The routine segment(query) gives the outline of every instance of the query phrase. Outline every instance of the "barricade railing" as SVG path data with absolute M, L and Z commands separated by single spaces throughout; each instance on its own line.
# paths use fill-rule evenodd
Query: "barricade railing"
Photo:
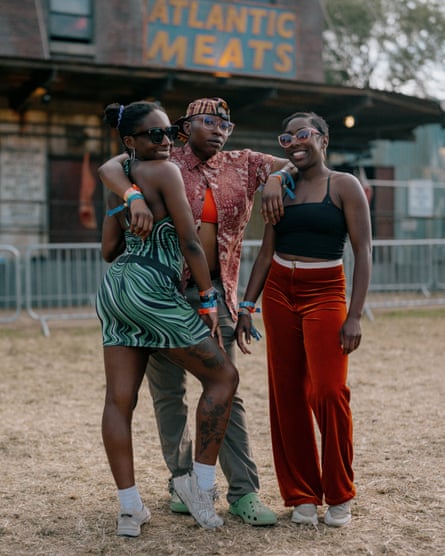
M 107 265 L 102 258 L 100 243 L 85 243 L 77 244 L 61 243 L 59 244 L 38 244 L 30 246 L 25 253 L 25 289 L 26 309 L 31 318 L 39 321 L 46 337 L 50 335 L 48 321 L 53 320 L 64 320 L 97 318 L 95 310 L 95 299 L 98 286 Z
M 423 239 L 421 240 L 373 240 L 373 261 L 372 276 L 366 306 L 366 312 L 372 319 L 372 309 L 386 307 L 404 307 L 426 305 L 445 305 L 445 239 Z M 239 293 L 243 295 L 254 260 L 261 244 L 261 240 L 246 240 L 243 245 L 243 256 L 240 274 Z M 347 242 L 344 255 L 344 266 L 349 294 L 352 283 L 353 263 L 354 259 L 351 245 Z
M 14 246 L 0 244 L 0 323 L 8 323 L 17 320 L 20 314 L 22 306 L 22 292 L 20 262 L 20 253 Z
M 108 264 L 102 260 L 100 243 L 80 243 L 38 244 L 29 247 L 22 259 L 17 249 L 11 246 L 0 245 L 0 323 L 10 322 L 17 319 L 24 306 L 29 316 L 40 323 L 43 333 L 50 336 L 48 321 L 96 318 L 95 305 L 96 292 Z M 373 270 L 366 307 L 366 314 L 373 319 L 372 309 L 384 307 L 404 307 L 424 305 L 445 305 L 445 240 L 374 240 L 373 245 Z M 242 296 L 246 288 L 251 269 L 261 244 L 261 240 L 246 240 L 243 244 L 238 294 Z M 351 288 L 353 267 L 353 254 L 349 243 L 346 244 L 344 263 L 349 293 Z

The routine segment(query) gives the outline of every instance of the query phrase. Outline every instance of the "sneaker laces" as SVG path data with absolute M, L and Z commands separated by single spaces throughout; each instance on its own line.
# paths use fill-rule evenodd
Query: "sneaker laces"
M 170 495 L 172 496 L 176 495 L 180 501 L 180 498 L 175 491 L 172 478 L 170 478 L 168 482 L 168 490 Z M 220 492 L 219 492 L 217 484 L 216 484 L 212 487 L 211 491 L 213 496 L 213 501 L 216 501 L 215 502 L 220 499 Z
M 198 492 L 198 496 L 196 499 L 196 505 L 197 511 L 200 517 L 204 518 L 206 522 L 212 521 L 215 519 L 219 520 L 214 507 L 214 501 L 215 489 L 213 488 L 207 491 L 199 489 Z

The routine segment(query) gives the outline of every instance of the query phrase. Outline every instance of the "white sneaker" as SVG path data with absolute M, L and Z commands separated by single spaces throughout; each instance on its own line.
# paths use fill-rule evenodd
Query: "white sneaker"
M 130 514 L 131 513 L 119 513 L 118 519 L 117 536 L 123 536 L 136 537 L 140 535 L 141 531 L 141 525 L 150 522 L 151 516 L 149 509 L 144 505 L 140 511 L 134 511 Z
M 298 524 L 308 524 L 317 525 L 318 521 L 317 508 L 315 504 L 302 504 L 295 506 L 292 515 L 291 521 Z
M 223 525 L 224 523 L 223 519 L 215 513 L 214 504 L 214 489 L 207 491 L 203 490 L 199 487 L 196 474 L 192 471 L 191 473 L 178 477 L 173 478 L 174 489 L 180 498 L 188 508 L 190 512 L 195 519 L 203 528 L 210 529 L 214 529 Z
M 352 518 L 351 513 L 351 500 L 338 505 L 330 505 L 325 515 L 324 520 L 325 524 L 332 527 L 342 527 L 350 523 Z

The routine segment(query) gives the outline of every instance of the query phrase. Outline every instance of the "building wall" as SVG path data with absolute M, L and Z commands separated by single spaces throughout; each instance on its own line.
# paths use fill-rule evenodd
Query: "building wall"
M 415 137 L 414 141 L 377 141 L 372 151 L 372 166 L 391 168 L 391 177 L 384 175 L 378 176 L 379 180 L 395 180 L 391 187 L 382 183 L 373 188 L 382 200 L 381 208 L 392 221 L 393 235 L 384 237 L 393 237 L 406 239 L 443 238 L 445 234 L 445 130 L 442 126 L 434 124 L 417 128 L 414 133 Z M 383 200 L 391 199 L 391 206 Z
M 36 73 L 49 71 L 44 67 L 55 67 L 51 80 L 59 80 L 58 68 L 66 64 L 79 70 L 79 82 L 86 76 L 97 76 L 92 88 L 91 79 L 85 80 L 81 98 L 55 99 L 48 104 L 42 105 L 43 97 L 31 96 L 26 109 L 20 112 L 11 108 L 7 92 L 0 94 L 0 243 L 14 244 L 23 250 L 29 243 L 53 241 L 99 241 L 104 192 L 96 174 L 97 166 L 108 157 L 123 149 L 117 135 L 105 130 L 101 122 L 104 105 L 97 100 L 99 89 L 109 89 L 109 78 L 124 67 L 131 73 L 151 69 L 154 82 L 158 68 L 152 68 L 145 57 L 150 41 L 146 37 L 147 27 L 144 23 L 145 5 L 171 5 L 169 0 L 93 0 L 93 42 L 89 44 L 48 40 L 48 14 L 49 0 L 2 0 L 0 11 L 0 81 L 8 65 L 18 68 L 12 88 L 19 87 Z M 392 176 L 396 179 L 425 178 L 445 183 L 444 133 L 439 126 L 434 126 L 435 132 L 419 127 L 416 143 L 400 142 L 377 142 L 368 165 L 380 168 L 374 175 Z M 319 1 L 312 0 L 247 0 L 243 2 L 228 0 L 188 0 L 187 6 L 201 2 L 225 8 L 230 6 L 288 10 L 296 15 L 295 79 L 302 82 L 323 83 L 323 71 L 321 59 L 323 19 Z M 238 126 L 227 144 L 227 148 L 250 148 L 282 155 L 270 128 L 253 133 L 251 127 Z M 179 87 L 174 93 L 174 106 L 165 106 L 173 118 L 181 115 L 190 99 L 190 91 Z M 257 202 L 245 235 L 249 238 L 261 238 L 263 225 Z M 399 210 L 398 197 L 381 192 L 375 199 L 385 212 Z M 405 233 L 402 226 L 388 224 L 383 235 Z M 195 76 L 212 75 L 221 68 L 209 67 L 208 72 L 192 69 L 189 73 Z M 424 218 L 415 233 L 420 234 L 429 229 Z M 443 197 L 438 197 L 435 209 L 444 212 Z M 142 93 L 150 90 L 152 82 L 148 83 L 135 100 L 146 97 Z M 177 67 L 178 74 L 191 68 Z M 260 114 L 257 121 L 263 121 L 265 114 Z M 265 137 L 273 136 L 273 145 Z
M 36 1 L 32 0 L 2 0 L 0 15 L 0 77 L 7 64 L 19 67 L 15 82 L 10 84 L 11 89 L 26 87 L 31 91 L 45 78 L 49 61 L 56 70 L 48 77 L 56 83 L 62 79 L 59 68 L 66 64 L 84 70 L 85 75 L 98 75 L 93 88 L 82 91 L 82 98 L 63 100 L 62 95 L 56 95 L 44 105 L 45 98 L 32 92 L 26 102 L 26 106 L 11 110 L 8 95 L 0 95 L 0 243 L 13 244 L 21 249 L 32 243 L 44 243 L 48 241 L 99 241 L 103 211 L 104 192 L 95 172 L 99 163 L 122 148 L 119 138 L 101 125 L 103 106 L 96 99 L 98 88 L 109 88 L 107 77 L 122 68 L 150 68 L 150 61 L 145 60 L 146 48 L 150 41 L 146 37 L 145 8 L 166 7 L 171 18 L 171 0 L 93 0 L 93 42 L 89 44 L 74 41 L 52 40 L 49 36 L 49 0 Z M 295 77 L 302 81 L 322 82 L 323 74 L 321 60 L 323 19 L 319 4 L 310 0 L 283 0 L 279 2 L 261 0 L 244 2 L 196 0 L 185 4 L 187 10 L 198 3 L 219 9 L 250 7 L 260 11 L 269 10 L 295 13 L 296 26 Z M 190 100 L 185 89 L 178 92 L 178 105 L 173 111 L 183 111 Z M 249 137 L 249 148 L 262 150 L 252 133 L 245 132 Z M 189 30 L 183 24 L 178 31 L 192 36 L 193 24 Z M 234 149 L 238 146 L 233 136 L 226 147 Z M 211 74 L 220 68 L 208 67 Z M 178 67 L 179 71 L 187 71 L 188 67 Z M 202 29 L 208 36 L 213 30 Z M 79 81 L 84 75 L 79 71 Z
M 47 42 L 47 38 L 41 34 L 42 28 L 39 22 L 41 21 L 37 7 L 39 3 L 32 0 L 23 0 L 19 2 L 12 0 L 2 0 L 0 12 L 0 56 L 8 56 L 20 58 L 44 59 L 46 54 L 45 49 Z
M 94 8 L 94 48 L 88 50 L 77 44 L 77 51 L 81 60 L 90 59 L 93 64 L 116 66 L 150 66 L 150 61 L 144 59 L 145 32 L 147 27 L 144 22 L 145 6 L 153 7 L 160 2 L 170 10 L 168 17 L 172 17 L 172 6 L 169 0 L 128 0 L 124 2 L 117 0 L 95 0 L 93 4 Z M 323 82 L 324 76 L 321 62 L 323 18 L 319 3 L 311 0 L 282 0 L 278 3 L 264 0 L 244 1 L 220 0 L 214 3 L 207 0 L 190 1 L 184 6 L 181 32 L 188 33 L 187 22 L 191 20 L 191 5 L 197 3 L 213 5 L 220 5 L 224 19 L 224 8 L 232 7 L 237 10 L 241 6 L 266 10 L 282 9 L 295 13 L 297 27 L 296 38 L 296 72 L 294 78 L 302 81 L 315 82 Z M 12 0 L 2 0 L 0 23 L 0 56 L 7 56 L 37 59 L 55 55 L 60 56 L 64 50 L 60 44 L 48 41 L 47 33 L 49 0 L 38 2 L 31 0 L 19 2 Z M 75 46 L 67 44 L 65 52 L 72 56 L 77 52 Z M 203 29 L 203 33 L 212 34 L 217 26 L 216 22 L 213 28 Z M 260 29 L 267 27 L 264 18 Z M 252 38 L 263 40 L 262 34 Z M 204 22 L 204 18 L 196 21 L 200 24 Z M 272 32 L 268 40 L 274 39 Z M 210 72 L 219 68 L 209 68 Z

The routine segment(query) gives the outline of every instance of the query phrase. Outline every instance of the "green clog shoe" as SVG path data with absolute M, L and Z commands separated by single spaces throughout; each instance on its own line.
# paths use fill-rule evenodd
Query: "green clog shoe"
M 184 504 L 175 491 L 173 491 L 170 501 L 169 506 L 170 510 L 174 513 L 188 514 L 190 513 L 188 507 Z
M 277 518 L 276 514 L 264 505 L 260 500 L 258 496 L 255 492 L 252 492 L 243 496 L 234 503 L 230 504 L 229 511 L 232 514 L 241 517 L 245 523 L 255 526 L 262 526 L 273 525 L 277 523 Z

